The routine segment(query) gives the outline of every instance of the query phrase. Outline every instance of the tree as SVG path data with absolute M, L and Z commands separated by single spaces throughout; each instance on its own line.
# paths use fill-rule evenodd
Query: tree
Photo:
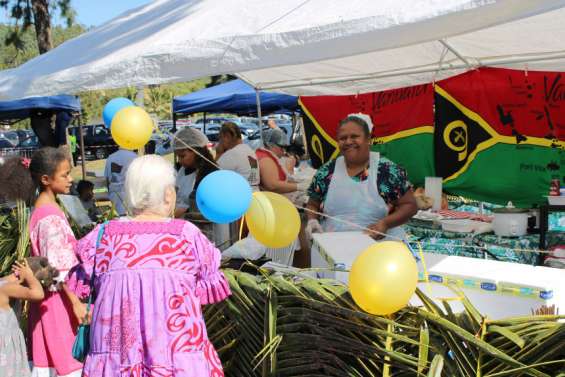
M 35 57 L 39 54 L 35 32 L 31 27 L 26 32 L 22 32 L 20 36 L 20 45 L 18 49 L 13 45 L 6 45 L 2 43 L 9 35 L 13 33 L 15 27 L 6 25 L 0 24 L 0 70 L 16 67 Z M 56 47 L 67 40 L 71 39 L 85 32 L 85 28 L 79 24 L 75 24 L 69 28 L 62 26 L 56 26 L 52 27 L 52 31 L 53 47 Z
M 71 0 L 0 0 L 0 7 L 4 8 L 10 12 L 10 17 L 15 20 L 15 24 L 11 32 L 5 38 L 5 44 L 14 46 L 19 50 L 23 48 L 24 42 L 23 37 L 28 29 L 33 25 L 35 29 L 38 50 L 41 55 L 53 48 L 53 42 L 51 32 L 51 13 L 58 9 L 62 18 L 66 21 L 67 27 L 71 27 L 74 21 L 75 14 L 70 4 Z
M 237 78 L 236 76 L 228 74 L 229 75 L 219 75 L 211 76 L 211 78 L 210 83 L 205 86 L 208 87 L 206 88 L 215 86 L 226 82 Z

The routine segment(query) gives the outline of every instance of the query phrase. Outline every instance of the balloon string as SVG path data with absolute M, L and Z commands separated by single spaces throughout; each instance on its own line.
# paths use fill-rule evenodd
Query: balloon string
M 244 225 L 245 220 L 245 216 L 242 216 L 241 221 L 239 233 L 239 240 L 243 239 L 242 238 Z
M 388 238 L 403 242 L 406 241 L 411 242 L 403 238 L 392 235 L 359 225 L 350 221 L 329 215 L 306 207 L 300 206 L 296 206 L 296 208 L 301 209 L 307 212 L 323 217 L 337 221 L 346 224 L 358 229 L 363 232 Z M 441 246 L 450 247 L 455 247 L 460 248 L 473 249 L 481 251 L 485 251 L 487 249 L 484 247 L 472 245 L 459 245 L 455 243 L 446 243 Z M 528 253 L 547 254 L 551 254 L 550 251 L 531 249 L 514 248 L 511 250 L 518 252 Z M 416 241 L 425 245 L 432 246 L 436 245 L 432 242 L 428 242 Z

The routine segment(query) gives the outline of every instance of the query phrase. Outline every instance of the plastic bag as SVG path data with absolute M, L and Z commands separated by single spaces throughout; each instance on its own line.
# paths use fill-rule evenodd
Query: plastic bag
M 222 253 L 222 257 L 240 259 L 257 260 L 264 256 L 266 252 L 267 248 L 258 241 L 249 235 L 248 237 L 238 241 L 228 248 Z

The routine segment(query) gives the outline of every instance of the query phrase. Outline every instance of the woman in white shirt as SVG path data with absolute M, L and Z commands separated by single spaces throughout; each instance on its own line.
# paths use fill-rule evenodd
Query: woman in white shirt
M 125 216 L 127 212 L 124 200 L 125 200 L 125 194 L 123 190 L 127 170 L 132 161 L 137 157 L 136 153 L 132 151 L 121 148 L 113 153 L 107 158 L 104 173 L 107 183 L 109 198 L 113 205 L 115 210 L 119 216 Z
M 195 194 L 201 180 L 207 175 L 217 169 L 215 165 L 212 165 L 213 158 L 207 147 L 209 142 L 206 136 L 201 132 L 193 128 L 185 128 L 177 132 L 174 138 L 173 147 L 176 159 L 180 167 L 177 173 L 176 187 L 177 189 L 177 198 L 175 212 L 175 217 L 183 217 L 190 207 L 191 210 L 196 210 L 194 204 Z
M 231 170 L 236 172 L 244 177 L 249 183 L 254 191 L 258 191 L 260 179 L 259 170 L 259 165 L 257 157 L 254 151 L 247 145 L 243 143 L 241 132 L 238 126 L 232 122 L 224 122 L 220 130 L 219 137 L 220 142 L 217 148 L 217 162 L 220 169 Z

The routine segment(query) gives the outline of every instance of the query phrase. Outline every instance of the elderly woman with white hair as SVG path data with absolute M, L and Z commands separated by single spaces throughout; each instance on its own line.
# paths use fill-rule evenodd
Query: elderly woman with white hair
M 342 156 L 323 165 L 317 172 L 308 191 L 309 199 L 307 207 L 311 210 L 307 215 L 309 220 L 306 229 L 307 236 L 317 232 L 357 231 L 364 229 L 376 240 L 388 235 L 403 239 L 404 233 L 401 226 L 417 213 L 417 204 L 405 170 L 391 161 L 370 150 L 372 122 L 366 114 L 351 114 L 340 122 L 337 132 L 337 141 Z M 327 216 L 320 218 L 320 212 Z
M 175 185 L 175 172 L 171 163 L 156 154 L 135 158 L 128 170 L 125 182 L 125 195 L 132 217 L 118 219 L 97 227 L 77 243 L 77 253 L 81 263 L 80 267 L 87 275 L 94 274 L 95 297 L 90 336 L 90 350 L 84 365 L 84 375 L 109 377 L 149 374 L 184 376 L 223 376 L 221 362 L 207 335 L 201 305 L 216 303 L 230 295 L 230 289 L 223 273 L 219 271 L 220 253 L 196 227 L 187 221 L 172 218 L 176 200 Z

